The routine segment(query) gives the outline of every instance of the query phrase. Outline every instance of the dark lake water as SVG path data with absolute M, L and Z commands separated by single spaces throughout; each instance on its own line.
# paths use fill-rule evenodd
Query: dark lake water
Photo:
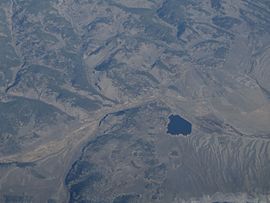
M 167 133 L 174 135 L 179 135 L 181 134 L 185 136 L 189 135 L 192 131 L 192 125 L 191 123 L 180 116 L 178 115 L 170 115 L 169 118 L 169 123 L 167 127 Z

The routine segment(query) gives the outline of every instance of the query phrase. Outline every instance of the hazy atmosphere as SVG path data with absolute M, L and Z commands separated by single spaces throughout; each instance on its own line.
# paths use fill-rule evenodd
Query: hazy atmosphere
M 270 203 L 270 0 L 0 0 L 0 203 L 196 203 Z

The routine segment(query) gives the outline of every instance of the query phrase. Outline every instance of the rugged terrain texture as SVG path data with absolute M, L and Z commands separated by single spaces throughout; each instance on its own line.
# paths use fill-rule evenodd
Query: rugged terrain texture
M 45 0 L 0 0 L 0 202 L 34 202 L 61 203 L 72 202 L 111 203 L 155 202 L 159 203 L 182 202 L 270 202 L 270 7 L 270 0 Z M 168 116 L 173 113 L 181 115 L 192 123 L 192 134 L 188 136 L 171 136 L 167 134 Z

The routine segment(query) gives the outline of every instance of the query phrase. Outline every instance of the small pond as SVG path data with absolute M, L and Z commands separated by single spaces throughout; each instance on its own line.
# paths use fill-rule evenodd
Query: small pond
M 178 135 L 182 134 L 182 135 L 186 136 L 190 134 L 191 134 L 192 130 L 192 125 L 191 123 L 180 116 L 178 115 L 170 115 L 169 118 L 169 122 L 167 128 L 167 133 L 174 135 Z

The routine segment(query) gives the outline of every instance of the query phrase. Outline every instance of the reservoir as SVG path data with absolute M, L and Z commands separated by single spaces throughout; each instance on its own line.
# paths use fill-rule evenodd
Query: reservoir
M 192 125 L 191 123 L 180 116 L 178 115 L 170 115 L 169 118 L 169 122 L 167 128 L 167 133 L 174 135 L 179 135 L 181 134 L 185 136 L 189 135 L 192 131 Z

